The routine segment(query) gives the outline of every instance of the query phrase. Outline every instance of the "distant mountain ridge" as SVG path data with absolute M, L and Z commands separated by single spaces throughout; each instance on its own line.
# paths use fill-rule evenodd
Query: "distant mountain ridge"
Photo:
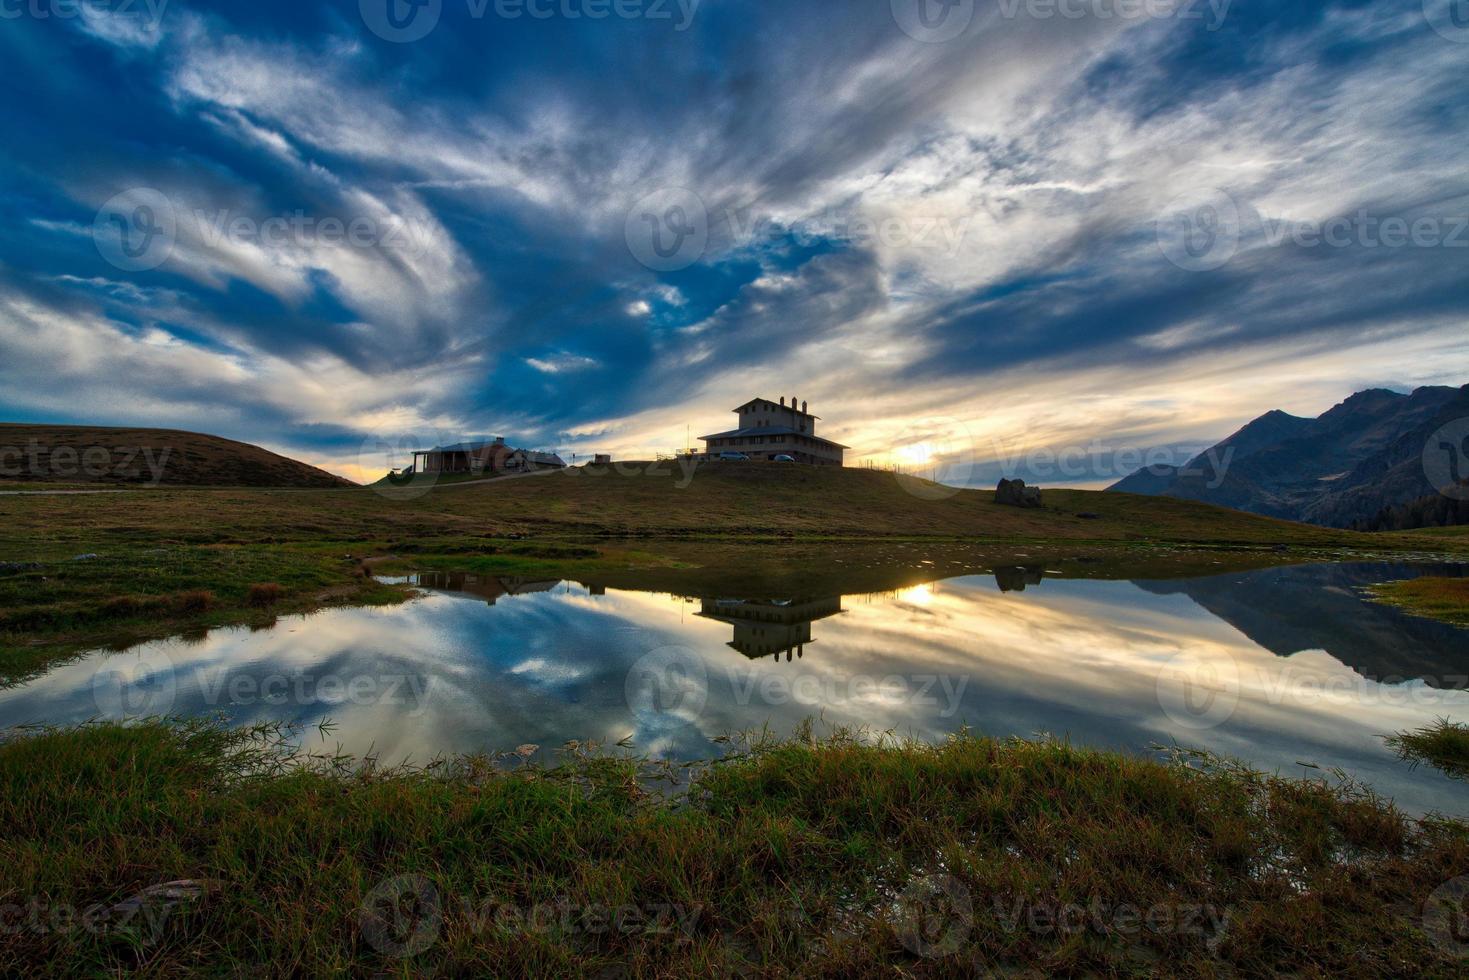
M 1423 456 L 1430 438 L 1445 425 L 1469 419 L 1469 387 L 1424 387 L 1407 394 L 1379 388 L 1358 392 L 1316 419 L 1296 417 L 1278 410 L 1266 413 L 1182 467 L 1153 467 L 1138 471 L 1109 488 L 1113 491 L 1196 500 L 1269 516 L 1335 527 L 1369 527 L 1385 513 L 1439 493 L 1424 468 Z
M 33 424 L 0 423 L 0 480 L 70 484 L 285 488 L 345 488 L 357 485 L 328 472 L 255 446 L 211 435 L 176 430 Z

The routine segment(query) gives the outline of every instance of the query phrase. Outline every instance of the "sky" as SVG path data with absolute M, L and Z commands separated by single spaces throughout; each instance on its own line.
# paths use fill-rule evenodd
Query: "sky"
M 0 419 L 181 428 L 249 441 L 357 479 L 374 479 L 406 448 L 501 434 L 524 446 L 645 459 L 733 425 L 732 409 L 755 396 L 805 400 L 854 465 L 896 465 L 973 486 L 1013 473 L 1051 484 L 1106 485 L 1145 462 L 1179 462 L 1271 408 L 1315 416 L 1361 388 L 1469 383 L 1469 4 L 1464 0 L 356 0 L 212 4 L 180 0 L 0 0 Z

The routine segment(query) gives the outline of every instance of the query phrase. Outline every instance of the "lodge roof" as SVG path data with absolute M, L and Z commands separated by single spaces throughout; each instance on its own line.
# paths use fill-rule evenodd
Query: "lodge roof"
M 849 449 L 850 447 L 789 427 L 775 427 L 751 427 L 727 431 L 699 437 L 701 441 L 730 438 L 741 438 L 759 435 L 795 435 L 805 437 L 815 442 L 842 449 Z
M 796 404 L 785 405 L 763 398 L 756 398 L 732 410 L 737 413 L 741 412 L 745 409 L 758 404 L 765 404 L 780 409 L 787 409 L 792 411 L 797 415 L 819 420 L 821 418 L 808 412 L 802 412 Z

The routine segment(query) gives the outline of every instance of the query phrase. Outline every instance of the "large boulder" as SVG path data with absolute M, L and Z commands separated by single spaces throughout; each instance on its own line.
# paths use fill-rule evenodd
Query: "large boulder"
M 1039 508 L 1043 506 L 1041 491 L 1039 487 L 1027 487 L 1023 480 L 1008 480 L 1002 479 L 997 488 L 995 498 L 996 504 L 1026 508 Z

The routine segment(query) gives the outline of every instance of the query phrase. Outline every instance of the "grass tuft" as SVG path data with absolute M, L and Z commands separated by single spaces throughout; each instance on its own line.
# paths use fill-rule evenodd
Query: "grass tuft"
M 262 608 L 272 606 L 281 600 L 284 590 L 279 583 L 258 583 L 250 586 L 247 596 L 247 602 L 251 607 Z
M 216 599 L 215 595 L 212 591 L 199 589 L 177 593 L 173 598 L 173 604 L 180 611 L 186 614 L 197 614 L 207 612 L 215 605 Z
M 1400 607 L 1413 614 L 1463 626 L 1469 626 L 1469 578 L 1449 578 L 1428 576 L 1410 580 L 1386 583 L 1371 590 L 1379 602 Z
M 291 750 L 297 735 L 273 726 L 235 731 L 195 720 L 11 733 L 0 747 L 0 905 L 23 910 L 0 943 L 0 975 L 155 973 L 590 976 L 757 975 L 984 975 L 1026 968 L 1049 975 L 1450 975 L 1460 968 L 1459 947 L 1423 927 L 1422 905 L 1437 887 L 1469 871 L 1469 828 L 1446 820 L 1415 822 L 1348 780 L 1283 780 L 1204 756 L 1162 761 L 1088 750 L 1055 741 L 997 741 L 961 735 L 937 747 L 847 732 L 746 745 L 726 759 L 696 767 L 680 792 L 653 791 L 679 769 L 581 747 L 548 769 L 515 756 L 448 759 L 411 769 Z M 104 909 L 97 928 L 52 928 L 55 909 Z M 132 898 L 156 913 L 122 923 L 111 913 Z
M 1469 778 L 1469 726 L 1442 719 L 1419 730 L 1401 732 L 1386 738 L 1386 744 L 1398 751 L 1403 760 L 1418 764 L 1425 762 L 1456 778 Z

